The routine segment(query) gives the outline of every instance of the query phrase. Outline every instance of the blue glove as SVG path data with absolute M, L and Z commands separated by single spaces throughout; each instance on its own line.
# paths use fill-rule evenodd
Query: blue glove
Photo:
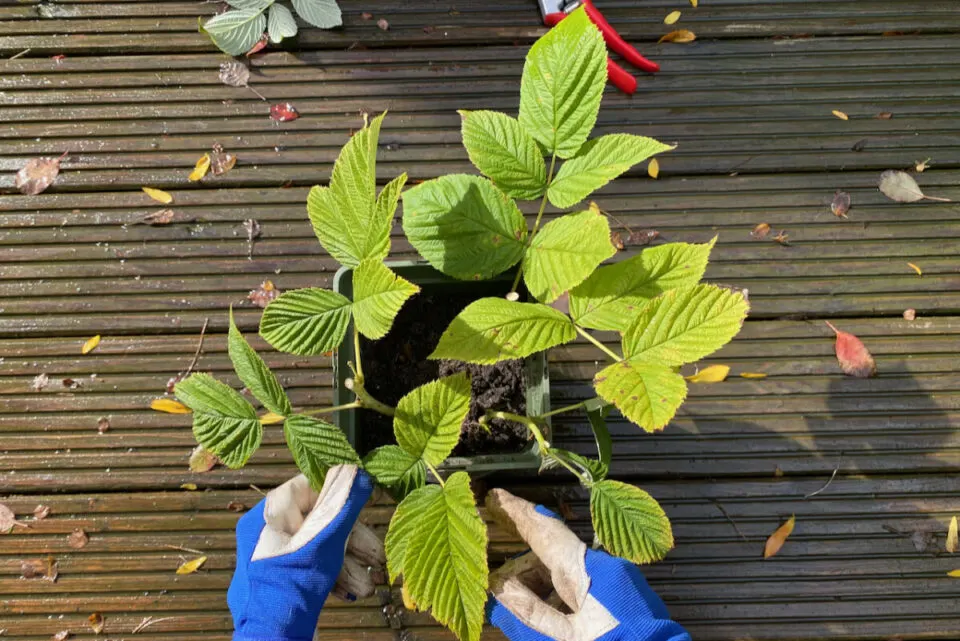
M 633 564 L 600 551 L 591 550 L 551 512 L 501 490 L 493 490 L 488 498 L 488 509 L 498 521 L 512 523 L 533 552 L 510 564 L 491 576 L 492 597 L 487 606 L 488 619 L 512 641 L 691 641 L 689 634 L 678 624 L 672 621 L 663 602 L 650 588 L 640 570 Z M 572 613 L 565 615 L 537 595 L 553 588 Z
M 322 607 L 341 574 L 348 540 L 362 508 L 373 491 L 373 479 L 355 466 L 342 465 L 330 469 L 320 494 L 311 489 L 309 482 L 302 474 L 272 491 L 237 523 L 237 565 L 227 596 L 235 627 L 234 641 L 312 641 Z

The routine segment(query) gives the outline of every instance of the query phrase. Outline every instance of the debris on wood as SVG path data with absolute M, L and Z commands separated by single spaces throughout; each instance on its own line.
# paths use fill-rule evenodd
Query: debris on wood
M 96 634 L 101 634 L 105 627 L 105 620 L 103 614 L 96 612 L 89 615 L 88 620 L 91 630 Z
M 784 230 L 780 230 L 777 234 L 773 239 L 782 246 L 791 246 L 788 238 L 788 233 Z
M 141 222 L 148 225 L 165 225 L 174 221 L 177 217 L 173 209 L 162 209 L 142 217 Z
M 390 24 L 386 19 L 382 18 L 377 21 L 377 27 L 383 31 L 388 31 L 390 28 Z
M 264 308 L 273 300 L 277 298 L 281 293 L 269 279 L 262 282 L 259 288 L 250 291 L 247 297 L 251 302 L 259 307 Z
M 173 196 L 167 192 L 159 189 L 148 187 L 142 187 L 142 191 L 152 199 L 163 204 L 171 204 L 173 201 Z
M 878 119 L 885 120 L 890 120 L 893 116 L 894 115 L 890 112 L 881 112 L 876 115 L 877 120 Z
M 268 37 L 266 34 L 243 55 L 248 58 L 262 50 L 267 47 L 268 41 Z
M 62 386 L 68 389 L 76 389 L 82 386 L 80 382 L 68 377 L 61 380 Z
M 227 504 L 227 509 L 234 512 L 239 513 L 246 511 L 248 509 L 246 505 L 241 502 L 237 501 L 232 501 Z
M 49 516 L 51 509 L 48 505 L 38 504 L 35 508 L 33 512 L 34 518 L 37 520 L 42 520 Z
M 211 162 L 210 154 L 206 153 L 196 161 L 194 168 L 188 176 L 188 180 L 192 182 L 197 182 L 203 179 L 206 175 L 210 168 Z
M 909 308 L 903 311 L 903 318 L 908 321 L 912 321 L 916 319 L 916 310 L 912 308 Z
M 250 71 L 248 67 L 241 62 L 235 60 L 229 62 L 221 63 L 220 68 L 219 77 L 221 82 L 226 85 L 239 88 L 247 88 L 262 100 L 266 101 L 266 98 L 255 89 L 249 85 Z M 248 56 L 255 52 L 252 48 L 246 55 Z
M 770 558 L 777 554 L 793 531 L 795 526 L 796 521 L 795 516 L 791 516 L 788 520 L 775 531 L 766 541 L 764 552 L 764 559 Z
M 26 560 L 22 560 L 20 566 L 20 574 L 23 579 L 45 578 L 48 568 L 48 562 L 44 559 L 28 559 Z
M 205 449 L 202 445 L 198 445 L 191 453 L 189 460 L 189 471 L 196 473 L 203 473 L 208 472 L 214 468 L 220 461 L 215 454 Z
M 667 25 L 672 25 L 676 23 L 680 18 L 683 12 L 676 10 L 667 14 L 662 22 Z
M 911 203 L 925 199 L 940 202 L 951 202 L 949 198 L 932 197 L 924 194 L 913 177 L 903 171 L 897 170 L 886 170 L 881 175 L 879 183 L 879 190 L 890 199 L 902 203 Z
M 201 568 L 207 560 L 207 556 L 201 556 L 183 563 L 176 569 L 176 574 L 181 575 L 193 574 Z
M 97 335 L 84 342 L 81 348 L 81 354 L 85 355 L 97 348 L 101 341 L 101 335 Z
M 180 402 L 170 399 L 154 399 L 150 405 L 151 409 L 162 412 L 174 414 L 187 414 L 191 413 L 191 410 Z
M 97 428 L 98 434 L 103 434 L 107 433 L 110 429 L 111 425 L 109 419 L 106 417 L 100 417 L 97 422 Z
M 688 43 L 696 40 L 696 34 L 689 30 L 678 30 L 667 33 L 658 40 L 658 44 L 666 42 L 679 43 Z
M 948 533 L 945 546 L 946 551 L 950 553 L 956 553 L 960 544 L 960 540 L 958 540 L 958 520 L 956 516 L 952 516 L 948 529 Z
M 184 483 L 180 485 L 180 489 L 182 489 L 188 491 L 197 491 L 198 487 L 197 484 L 190 482 L 186 483 Z
M 83 529 L 74 529 L 68 537 L 68 543 L 71 548 L 76 549 L 82 549 L 88 544 L 89 538 Z
M 916 161 L 914 166 L 914 170 L 918 173 L 922 173 L 929 168 L 932 159 L 929 157 L 922 161 Z
M 14 527 L 28 528 L 28 525 L 17 520 L 14 511 L 4 504 L 0 503 L 0 534 L 6 534 L 13 530 Z
M 867 143 L 867 139 L 860 139 L 851 146 L 851 151 L 858 152 L 862 152 L 865 148 Z
M 750 234 L 754 239 L 761 240 L 765 239 L 769 235 L 771 231 L 771 226 L 767 223 L 761 223 L 756 225 L 753 229 Z
M 177 617 L 167 617 L 155 618 L 151 616 L 147 616 L 132 630 L 131 634 L 136 634 L 151 626 L 166 621 L 173 620 Z
M 365 12 L 361 13 L 361 19 L 367 21 L 371 20 L 374 16 L 372 13 L 368 12 Z
M 63 630 L 53 635 L 50 641 L 66 641 L 72 637 L 72 633 L 68 630 Z
M 67 151 L 58 158 L 36 158 L 29 161 L 18 171 L 15 177 L 15 186 L 23 195 L 37 195 L 41 193 L 54 183 L 59 174 L 61 162 L 66 157 Z
M 832 114 L 839 119 L 846 121 L 850 119 L 849 118 L 847 114 L 839 110 L 832 110 Z
M 725 381 L 730 371 L 730 367 L 725 365 L 713 365 L 703 369 L 692 375 L 684 377 L 688 382 L 695 383 L 716 383 Z
M 44 389 L 49 383 L 49 378 L 46 373 L 42 373 L 34 377 L 31 387 L 36 391 L 40 391 Z
M 652 158 L 648 164 L 647 170 L 648 176 L 654 179 L 658 179 L 660 169 L 658 160 L 656 158 Z
M 172 377 L 167 381 L 166 388 L 167 393 L 173 394 L 177 383 L 189 376 L 192 372 L 197 363 L 203 347 L 205 336 L 209 321 L 209 318 L 205 318 L 200 334 L 198 345 L 191 362 L 186 370 Z
M 923 273 L 921 268 L 917 265 L 913 263 L 909 262 L 906 264 L 917 273 L 917 275 L 922 277 Z
M 831 211 L 836 217 L 845 219 L 847 218 L 847 214 L 851 206 L 851 198 L 849 193 L 839 190 L 835 194 L 831 203 Z
M 295 107 L 289 102 L 273 104 L 270 109 L 270 118 L 275 121 L 279 122 L 283 122 L 295 120 L 299 117 L 299 113 Z
M 214 176 L 219 176 L 231 170 L 235 165 L 237 161 L 237 157 L 233 154 L 226 152 L 221 144 L 217 143 L 212 146 L 210 169 Z
M 838 361 L 845 374 L 849 376 L 861 378 L 874 377 L 877 373 L 877 368 L 874 359 L 869 351 L 860 339 L 851 333 L 839 330 L 830 321 L 825 321 L 826 325 L 836 333 L 835 351 Z
M 765 373 L 747 372 L 743 372 L 739 374 L 739 376 L 746 379 L 763 379 L 769 376 Z

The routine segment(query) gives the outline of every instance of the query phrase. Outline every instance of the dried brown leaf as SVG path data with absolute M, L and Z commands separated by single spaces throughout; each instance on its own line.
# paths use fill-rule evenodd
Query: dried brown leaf
M 100 417 L 97 422 L 97 428 L 98 434 L 103 434 L 107 433 L 110 429 L 111 425 L 109 419 L 106 417 Z
M 90 627 L 95 634 L 101 634 L 105 627 L 105 620 L 103 614 L 96 612 L 89 615 L 88 620 Z
M 271 280 L 265 280 L 258 288 L 250 291 L 247 298 L 257 306 L 264 308 L 273 300 L 279 296 L 281 292 L 274 285 Z
M 74 379 L 68 377 L 61 380 L 62 386 L 69 389 L 75 389 L 80 388 L 82 384 Z
M 851 196 L 846 192 L 838 190 L 835 194 L 831 204 L 831 210 L 834 215 L 840 218 L 846 218 L 851 205 Z
M 946 551 L 950 553 L 956 553 L 960 544 L 960 539 L 958 539 L 958 520 L 956 516 L 953 516 L 950 522 L 945 547 Z
M 890 120 L 893 116 L 894 115 L 890 112 L 881 112 L 876 115 L 877 120 L 878 119 L 885 120 Z
M 384 31 L 388 31 L 390 29 L 390 25 L 388 21 L 386 19 L 382 18 L 377 21 L 377 24 L 378 28 Z
M 217 456 L 213 453 L 205 449 L 202 445 L 198 445 L 191 453 L 189 460 L 189 470 L 196 473 L 203 473 L 208 472 L 216 466 L 219 462 Z
M 620 232 L 611 232 L 611 244 L 614 245 L 617 250 L 624 250 L 625 246 Z
M 372 13 L 368 12 L 365 12 L 361 13 L 361 19 L 367 21 L 371 20 L 374 16 Z
M 45 578 L 48 568 L 48 562 L 44 559 L 30 559 L 26 560 L 21 560 L 20 569 L 21 578 L 26 579 Z
M 173 209 L 162 209 L 142 217 L 141 222 L 150 225 L 165 225 L 174 221 L 177 217 Z
M 49 516 L 51 509 L 48 505 L 40 504 L 35 507 L 33 513 L 35 520 L 42 520 Z
M 793 514 L 789 519 L 774 532 L 766 541 L 764 552 L 764 560 L 772 557 L 778 553 L 788 538 L 794 530 L 796 520 Z
M 248 510 L 247 506 L 241 502 L 237 501 L 232 501 L 227 504 L 227 509 L 231 511 L 239 513 Z
M 15 526 L 19 526 L 23 527 L 23 524 L 16 520 L 15 514 L 9 507 L 4 504 L 0 503 L 0 534 L 5 534 L 10 532 Z
M 211 156 L 210 170 L 215 176 L 219 176 L 229 171 L 235 166 L 237 159 L 235 155 L 224 151 L 223 147 L 219 144 L 215 144 L 212 149 Z
M 851 333 L 839 330 L 829 321 L 824 321 L 836 334 L 835 350 L 837 358 L 842 370 L 849 376 L 861 378 L 873 377 L 878 373 L 874 359 L 869 351 L 860 339 Z
M 15 185 L 20 192 L 25 195 L 36 195 L 41 193 L 54 183 L 59 174 L 61 161 L 65 155 L 57 158 L 34 158 L 27 162 L 17 173 L 15 177 Z
M 916 319 L 916 310 L 912 308 L 909 308 L 903 311 L 903 317 L 905 320 L 912 321 Z
M 923 173 L 927 169 L 928 169 L 931 163 L 930 162 L 932 159 L 929 157 L 922 161 L 916 161 L 914 168 L 917 173 Z
M 658 43 L 670 42 L 677 43 L 688 43 L 696 40 L 696 34 L 689 30 L 676 30 L 666 34 L 659 39 Z
M 82 549 L 88 544 L 89 538 L 83 529 L 74 529 L 68 537 L 68 543 L 71 548 L 76 549 Z
M 783 246 L 790 246 L 789 238 L 789 234 L 784 230 L 780 230 L 777 235 L 772 239 Z
M 941 202 L 951 202 L 950 199 L 928 196 L 924 194 L 913 177 L 905 172 L 898 170 L 886 170 L 881 175 L 879 183 L 879 191 L 892 200 L 903 203 L 911 203 L 926 199 Z
M 754 227 L 750 234 L 754 238 L 758 240 L 763 240 L 770 234 L 771 230 L 771 226 L 766 223 L 760 223 Z
M 220 66 L 219 78 L 222 83 L 234 87 L 245 87 L 249 84 L 250 72 L 249 68 L 241 62 L 235 61 L 224 62 Z

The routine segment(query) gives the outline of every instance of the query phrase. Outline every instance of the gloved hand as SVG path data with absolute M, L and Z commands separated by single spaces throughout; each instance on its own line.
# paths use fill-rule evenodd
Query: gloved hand
M 323 604 L 336 584 L 339 595 L 349 598 L 369 596 L 377 583 L 382 583 L 385 558 L 382 544 L 372 530 L 356 521 L 374 486 L 372 478 L 354 465 L 342 465 L 329 469 L 321 493 L 315 492 L 302 474 L 272 491 L 237 523 L 237 566 L 226 597 L 235 625 L 234 641 L 312 641 Z
M 512 641 L 690 641 L 690 636 L 681 626 L 671 620 L 665 605 L 649 586 L 639 569 L 631 563 L 600 551 L 591 550 L 554 514 L 541 506 L 536 506 L 503 490 L 494 490 L 488 495 L 487 508 L 499 523 L 514 526 L 532 552 L 509 563 L 490 576 L 493 596 L 487 606 L 488 619 Z M 570 610 L 568 615 L 540 597 L 552 585 L 558 598 Z

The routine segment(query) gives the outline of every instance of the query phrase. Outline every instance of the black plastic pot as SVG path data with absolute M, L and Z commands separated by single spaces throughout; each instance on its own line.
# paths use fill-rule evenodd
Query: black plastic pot
M 445 275 L 425 263 L 410 261 L 397 261 L 386 263 L 397 274 L 427 291 L 435 292 L 454 291 L 461 293 L 476 290 L 478 298 L 508 290 L 515 274 L 509 273 L 487 281 L 460 281 Z M 465 470 L 474 474 L 505 471 L 535 470 L 540 468 L 541 459 L 535 443 L 532 441 L 524 451 L 500 454 L 487 454 L 468 457 L 450 457 L 440 468 L 446 470 Z M 524 359 L 524 373 L 526 393 L 526 406 L 528 415 L 540 415 L 550 410 L 549 381 L 546 353 L 542 352 Z M 352 374 L 347 364 L 354 359 L 353 341 L 348 339 L 344 341 L 334 358 L 335 391 L 333 400 L 336 405 L 346 404 L 355 400 L 353 393 L 344 387 L 342 382 Z M 355 447 L 364 428 L 362 412 L 345 411 L 336 413 L 336 423 Z M 352 269 L 344 267 L 335 274 L 333 290 L 353 299 Z M 544 434 L 550 439 L 549 419 Z M 352 326 L 348 331 L 348 336 L 352 335 Z

